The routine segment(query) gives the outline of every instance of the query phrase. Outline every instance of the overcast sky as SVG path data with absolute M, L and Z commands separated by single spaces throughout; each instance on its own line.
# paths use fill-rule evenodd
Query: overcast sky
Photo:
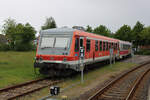
M 35 27 L 37 31 L 39 31 L 41 26 L 44 24 L 46 17 L 50 17 L 50 16 L 54 17 L 58 27 L 67 26 L 71 27 L 75 25 L 85 26 L 90 25 L 93 27 L 95 27 L 101 24 L 107 26 L 110 30 L 114 32 L 120 27 L 124 24 L 130 25 L 131 26 L 135 25 L 136 21 L 138 20 L 140 21 L 147 26 L 149 25 L 150 19 L 150 0 L 0 0 L 0 27 L 4 24 L 4 20 L 10 17 L 14 19 L 18 22 L 24 23 L 28 22 Z

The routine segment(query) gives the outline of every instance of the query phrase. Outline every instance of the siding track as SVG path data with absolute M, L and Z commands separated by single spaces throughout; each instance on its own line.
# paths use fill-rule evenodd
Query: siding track
M 142 90 L 142 86 L 143 88 L 145 83 L 149 78 L 150 72 L 150 61 L 148 62 L 143 63 L 145 64 L 141 64 L 141 65 L 131 69 L 131 70 L 127 71 L 129 72 L 124 73 L 116 78 L 104 87 L 101 89 L 96 93 L 87 100 L 136 100 L 140 97 L 137 96 L 139 96 L 139 92 L 144 90 Z M 141 100 L 146 100 L 144 99 L 138 99 Z M 144 97 L 143 95 L 142 97 Z M 142 85 L 143 83 L 143 86 Z
M 19 97 L 26 95 L 35 91 L 37 91 L 48 86 L 49 86 L 62 82 L 62 80 L 51 80 L 47 78 L 42 78 L 44 79 L 39 79 L 30 81 L 25 83 L 13 86 L 1 89 L 0 90 L 0 100 L 11 100 L 16 98 Z

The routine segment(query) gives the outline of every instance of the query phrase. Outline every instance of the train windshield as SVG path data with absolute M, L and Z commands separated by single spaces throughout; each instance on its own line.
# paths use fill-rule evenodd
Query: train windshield
M 41 44 L 41 48 L 67 48 L 69 44 L 69 38 L 67 37 L 42 37 Z
M 61 37 L 57 38 L 56 36 L 56 42 L 54 46 L 55 47 L 60 47 L 64 48 L 68 47 L 69 38 L 59 38 Z
M 47 37 L 43 37 L 41 43 L 41 48 L 53 47 L 54 42 L 54 38 Z

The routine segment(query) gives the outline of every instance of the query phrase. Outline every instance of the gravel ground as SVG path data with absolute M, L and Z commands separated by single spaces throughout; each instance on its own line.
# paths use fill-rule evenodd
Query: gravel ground
M 130 62 L 138 64 L 144 63 L 142 62 L 150 60 L 150 56 L 136 55 L 135 54 L 133 58 L 129 58 L 122 61 L 123 62 L 128 62 L 126 63 Z

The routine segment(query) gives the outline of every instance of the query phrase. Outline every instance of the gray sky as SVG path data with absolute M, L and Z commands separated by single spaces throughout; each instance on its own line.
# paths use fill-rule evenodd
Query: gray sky
M 150 0 L 0 0 L 0 26 L 2 26 L 4 22 L 4 20 L 10 17 L 14 19 L 18 22 L 24 23 L 28 22 L 35 27 L 37 31 L 39 31 L 41 26 L 44 24 L 46 17 L 48 17 L 53 16 L 56 21 L 58 27 L 67 26 L 71 27 L 75 25 L 79 25 L 84 26 L 90 25 L 93 27 L 95 27 L 101 24 L 107 26 L 110 30 L 114 32 L 124 24 L 127 24 L 133 27 L 133 26 L 136 22 L 138 20 L 145 24 L 146 26 L 150 25 L 149 23 L 150 21 L 150 11 L 149 13 L 150 7 Z

